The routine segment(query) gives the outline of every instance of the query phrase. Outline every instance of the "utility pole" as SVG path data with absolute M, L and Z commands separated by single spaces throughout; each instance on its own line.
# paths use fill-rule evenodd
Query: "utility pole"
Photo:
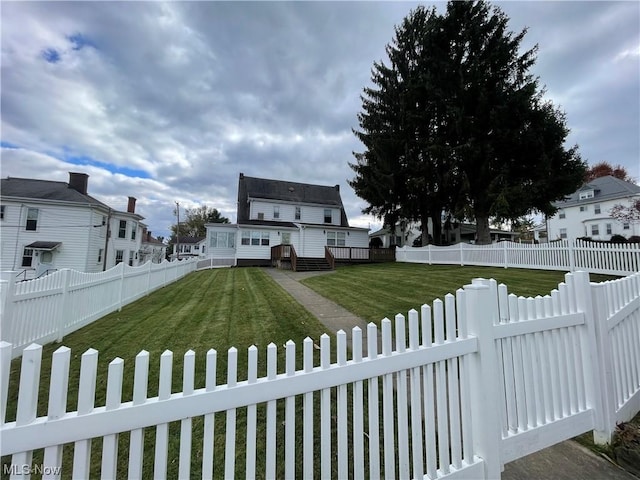
M 179 238 L 179 232 L 180 234 L 179 227 L 180 222 L 179 219 L 179 202 L 176 201 L 176 214 L 177 218 L 176 235 L 176 249 L 177 259 L 180 260 L 180 256 L 179 245 L 180 247 Z

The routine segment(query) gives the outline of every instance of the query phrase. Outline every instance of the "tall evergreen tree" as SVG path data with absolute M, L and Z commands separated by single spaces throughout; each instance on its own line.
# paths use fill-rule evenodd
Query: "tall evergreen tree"
M 519 54 L 520 45 L 526 30 L 516 35 L 507 30 L 508 19 L 500 10 L 482 2 L 449 2 L 445 15 L 439 15 L 432 9 L 418 8 L 410 13 L 396 30 L 392 44 L 387 46 L 390 66 L 375 62 L 372 72 L 373 88 L 364 88 L 363 111 L 359 116 L 360 130 L 354 132 L 366 147 L 365 152 L 355 154 L 357 163 L 351 166 L 357 175 L 351 183 L 357 194 L 370 203 L 368 211 L 390 221 L 398 215 L 426 223 L 427 216 L 433 220 L 435 240 L 440 238 L 440 221 L 443 210 L 450 216 L 476 218 L 478 243 L 490 243 L 489 218 L 513 219 L 535 210 L 548 214 L 553 213 L 552 201 L 562 198 L 580 185 L 585 169 L 575 147 L 566 150 L 564 144 L 568 131 L 564 114 L 544 99 L 537 80 L 528 71 L 535 62 L 536 48 Z

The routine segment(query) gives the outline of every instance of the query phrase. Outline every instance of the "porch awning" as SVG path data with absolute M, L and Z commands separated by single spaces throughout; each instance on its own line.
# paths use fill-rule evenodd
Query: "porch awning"
M 56 249 L 60 246 L 62 242 L 48 241 L 37 241 L 24 247 L 36 250 L 48 251 L 52 251 Z

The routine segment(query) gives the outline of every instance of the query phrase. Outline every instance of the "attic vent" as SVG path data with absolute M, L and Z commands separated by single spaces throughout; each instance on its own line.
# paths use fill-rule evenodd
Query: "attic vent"
M 294 186 L 293 188 L 292 186 L 288 188 L 289 192 L 294 192 L 295 188 L 294 190 Z

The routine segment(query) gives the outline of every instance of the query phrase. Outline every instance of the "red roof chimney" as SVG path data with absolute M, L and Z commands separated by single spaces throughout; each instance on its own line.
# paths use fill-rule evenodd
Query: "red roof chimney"
M 136 198 L 129 196 L 128 199 L 128 203 L 127 212 L 130 213 L 135 213 L 135 210 Z

